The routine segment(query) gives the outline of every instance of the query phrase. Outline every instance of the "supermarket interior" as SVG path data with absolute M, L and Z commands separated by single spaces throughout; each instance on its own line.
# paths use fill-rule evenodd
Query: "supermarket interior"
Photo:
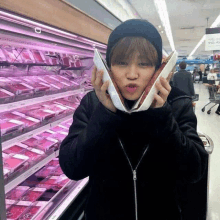
M 83 97 L 94 89 L 91 80 L 94 63 L 93 59 L 95 48 L 99 51 L 101 56 L 106 57 L 107 45 L 109 36 L 114 29 L 123 22 L 130 19 L 145 19 L 154 25 L 161 36 L 163 44 L 163 58 L 167 57 L 175 50 L 178 56 L 175 62 L 175 73 L 179 71 L 179 63 L 185 62 L 187 71 L 191 74 L 195 93 L 193 97 L 193 109 L 197 119 L 197 131 L 200 138 L 208 155 L 207 170 L 200 181 L 187 185 L 189 197 L 186 205 L 187 213 L 181 220 L 220 220 L 220 108 L 220 4 L 218 0 L 87 0 L 0 0 L 0 7 L 0 155 L 0 220 L 82 220 L 86 219 L 84 210 L 90 190 L 89 177 L 78 180 L 71 180 L 64 173 L 59 163 L 60 144 L 69 133 L 69 129 L 73 122 L 73 116 Z

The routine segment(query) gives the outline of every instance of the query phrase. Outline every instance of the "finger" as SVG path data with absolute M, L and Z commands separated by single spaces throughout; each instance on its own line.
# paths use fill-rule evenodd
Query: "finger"
M 108 89 L 109 83 L 107 80 L 105 83 L 104 82 L 100 89 L 101 91 L 99 97 L 100 97 L 100 101 L 104 103 L 105 101 L 108 97 L 106 93 L 107 89 Z
M 94 85 L 95 83 L 95 86 L 101 88 L 102 84 L 103 84 L 102 80 L 103 74 L 103 70 L 101 70 L 97 72 L 95 81 Z
M 164 100 L 160 95 L 156 94 L 155 94 L 154 98 L 155 96 L 155 107 L 154 105 L 155 108 L 162 107 L 164 105 L 165 101 Z
M 107 81 L 104 83 L 103 84 L 101 88 L 101 91 L 106 94 L 106 92 L 109 86 L 109 81 Z
M 96 66 L 93 68 L 91 80 L 91 81 L 93 85 L 96 77 L 97 67 Z
M 164 88 L 169 92 L 171 91 L 171 87 L 168 81 L 166 80 L 168 79 L 166 79 L 162 77 L 161 76 L 160 81 L 161 83 Z
M 165 102 L 167 98 L 169 94 L 169 93 L 162 85 L 160 82 L 160 79 L 156 84 L 156 88 L 157 88 L 159 92 L 160 93 L 156 95 L 159 95 Z

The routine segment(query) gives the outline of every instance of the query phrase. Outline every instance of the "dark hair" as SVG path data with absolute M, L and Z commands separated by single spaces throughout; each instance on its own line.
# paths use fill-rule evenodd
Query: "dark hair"
M 118 42 L 114 46 L 110 54 L 110 59 L 111 65 L 115 65 L 119 62 L 126 60 L 131 61 L 129 60 L 133 59 L 135 52 L 139 52 L 141 59 L 149 64 L 149 66 L 156 66 L 158 62 L 158 56 L 157 52 L 155 48 L 149 41 L 142 37 L 124 37 Z
M 186 69 L 186 64 L 183 60 L 182 63 L 181 61 L 179 65 L 180 69 Z

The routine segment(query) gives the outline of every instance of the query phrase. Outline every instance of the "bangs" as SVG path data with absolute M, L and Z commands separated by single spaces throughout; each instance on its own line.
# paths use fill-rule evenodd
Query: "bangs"
M 142 37 L 125 37 L 120 40 L 113 48 L 111 52 L 110 57 L 111 65 L 114 65 L 125 60 L 129 62 L 133 59 L 135 54 L 138 52 L 140 56 L 140 58 L 142 62 L 146 62 L 151 66 L 156 66 L 158 62 L 158 57 L 156 49 L 154 47 L 149 41 Z

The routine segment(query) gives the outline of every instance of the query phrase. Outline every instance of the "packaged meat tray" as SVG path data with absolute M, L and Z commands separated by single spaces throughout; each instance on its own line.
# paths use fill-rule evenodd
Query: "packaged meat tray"
M 60 55 L 59 54 L 54 52 L 49 52 L 47 51 L 44 53 L 47 64 L 55 65 L 59 65 L 60 64 L 59 59 Z
M 30 160 L 28 161 L 30 164 L 37 163 L 35 162 L 39 161 L 46 156 L 44 152 L 38 149 L 33 148 L 30 148 L 26 149 L 26 150 L 22 152 L 22 154 L 30 158 Z
M 44 138 L 50 137 L 55 134 L 55 132 L 50 130 L 48 130 L 39 134 L 38 135 L 39 137 Z
M 5 56 L 1 48 L 0 49 L 0 63 L 5 63 L 7 61 Z
M 62 90 L 60 89 L 63 88 L 63 84 L 60 85 L 62 86 L 58 86 L 61 84 L 57 82 L 56 81 L 51 79 L 46 76 L 42 76 L 37 78 L 42 81 L 42 82 L 50 85 L 50 90 L 54 91 L 58 90 Z
M 29 147 L 21 143 L 19 143 L 17 144 L 12 146 L 2 151 L 5 153 L 10 154 L 19 154 L 23 152 L 24 150 L 28 148 Z
M 14 100 L 14 96 L 16 96 L 14 94 L 4 89 L 0 88 L 0 103 L 6 103 Z
M 64 131 L 62 130 L 66 129 L 68 128 L 62 125 L 57 125 L 59 126 L 56 126 L 50 129 L 52 131 L 57 132 Z
M 70 67 L 70 61 L 69 57 L 65 54 L 62 54 L 61 57 L 62 61 L 64 66 L 69 67 Z
M 8 46 L 4 45 L 6 46 L 1 46 L 3 52 L 6 58 L 9 63 L 22 63 L 22 61 L 21 57 L 15 49 L 16 48 L 10 47 L 12 46 Z
M 18 202 L 17 204 L 11 205 L 7 210 L 7 214 L 6 212 L 7 218 L 7 220 L 17 220 L 29 207 L 30 205 L 31 207 L 32 202 L 22 201 Z
M 41 150 L 45 152 L 49 151 L 51 149 L 57 149 L 58 147 L 58 141 L 54 139 L 50 138 L 45 138 L 41 140 L 40 140 L 38 144 L 38 145 L 35 146 L 36 148 Z
M 30 187 L 26 186 L 18 186 L 16 187 L 10 191 L 6 194 L 5 198 L 11 200 L 16 200 L 16 201 L 20 199 L 21 197 L 26 191 L 30 189 Z
M 27 191 L 21 198 L 22 201 L 26 201 L 33 202 L 37 201 L 45 192 L 48 189 L 44 188 L 40 188 L 37 187 L 33 188 Z
M 19 118 L 19 121 L 23 122 L 24 126 L 24 128 L 28 128 L 33 129 L 39 126 L 40 124 L 40 120 L 36 119 L 35 118 L 26 116 L 27 117 Z
M 36 136 L 33 137 L 28 139 L 22 142 L 22 144 L 27 145 L 29 147 L 35 148 L 39 143 L 39 141 L 42 139 L 40 137 Z
M 69 108 L 69 109 L 73 111 L 76 110 L 76 109 L 78 105 L 78 104 L 73 103 L 66 100 L 62 98 L 63 99 L 58 99 L 55 101 L 54 102 L 54 103 L 62 105 Z
M 19 53 L 21 57 L 23 62 L 26 63 L 35 63 L 35 61 L 33 56 L 29 50 L 24 48 L 18 48 L 18 53 Z
M 19 131 L 22 130 L 24 126 L 23 122 L 16 120 L 9 120 L 7 121 L 0 121 L 1 131 L 1 135 L 4 135 L 15 131 Z
M 55 112 L 56 115 L 59 115 L 64 113 L 69 109 L 66 107 L 61 105 L 55 104 L 51 104 L 47 103 L 49 104 L 44 104 L 41 106 L 45 109 L 50 110 L 54 112 Z
M 11 81 L 11 83 L 7 85 L 7 90 L 8 90 L 16 95 L 28 94 L 32 94 L 34 90 L 34 88 L 26 83 Z
M 16 155 L 5 157 L 7 158 L 3 158 L 3 164 L 4 168 L 9 169 L 11 173 L 15 172 L 27 166 L 27 162 L 29 159 L 29 157 L 19 154 L 14 154 Z
M 3 173 L 5 181 L 9 176 L 10 174 L 10 170 L 5 168 L 3 168 Z
M 59 176 L 63 174 L 63 172 L 59 164 L 52 172 L 52 175 L 55 176 Z
M 6 209 L 6 210 L 12 205 L 16 203 L 16 201 L 14 200 L 5 199 Z
M 58 165 L 59 165 L 59 159 L 57 158 L 55 158 L 51 160 L 47 165 L 49 166 L 53 166 L 54 167 Z
M 4 121 L 8 121 L 8 120 L 12 119 L 16 120 L 20 118 L 20 116 L 16 114 L 15 114 L 12 112 L 3 112 L 5 113 L 0 113 L 0 119 Z
M 54 115 L 56 115 L 54 111 L 46 109 L 38 109 L 36 110 L 28 111 L 26 114 L 32 117 L 39 119 L 41 121 L 48 120 L 54 117 L 56 116 Z
M 34 204 L 30 206 L 32 207 L 28 207 L 30 208 L 26 210 L 18 220 L 31 220 L 35 218 L 38 212 L 40 212 L 40 210 L 44 208 L 48 203 L 49 202 L 39 201 L 34 203 L 32 203 Z
M 68 134 L 68 132 L 60 131 L 62 132 L 59 132 L 53 135 L 52 137 L 60 142 L 62 142 L 64 139 Z
M 41 64 L 45 64 L 46 63 L 42 53 L 40 51 L 36 50 L 31 50 L 33 56 L 36 62 L 37 63 Z
M 45 178 L 49 176 L 50 176 L 50 175 L 55 168 L 56 170 L 56 167 L 52 166 L 46 166 L 44 167 L 36 173 L 35 174 L 36 177 L 39 178 Z
M 49 177 L 41 181 L 37 186 L 38 187 L 42 188 L 46 188 L 48 190 L 52 188 L 57 180 L 58 180 L 59 176 L 53 176 Z
M 54 191 L 58 191 L 62 188 L 69 182 L 71 181 L 68 177 L 63 174 L 63 175 L 60 176 L 57 180 L 52 188 Z

